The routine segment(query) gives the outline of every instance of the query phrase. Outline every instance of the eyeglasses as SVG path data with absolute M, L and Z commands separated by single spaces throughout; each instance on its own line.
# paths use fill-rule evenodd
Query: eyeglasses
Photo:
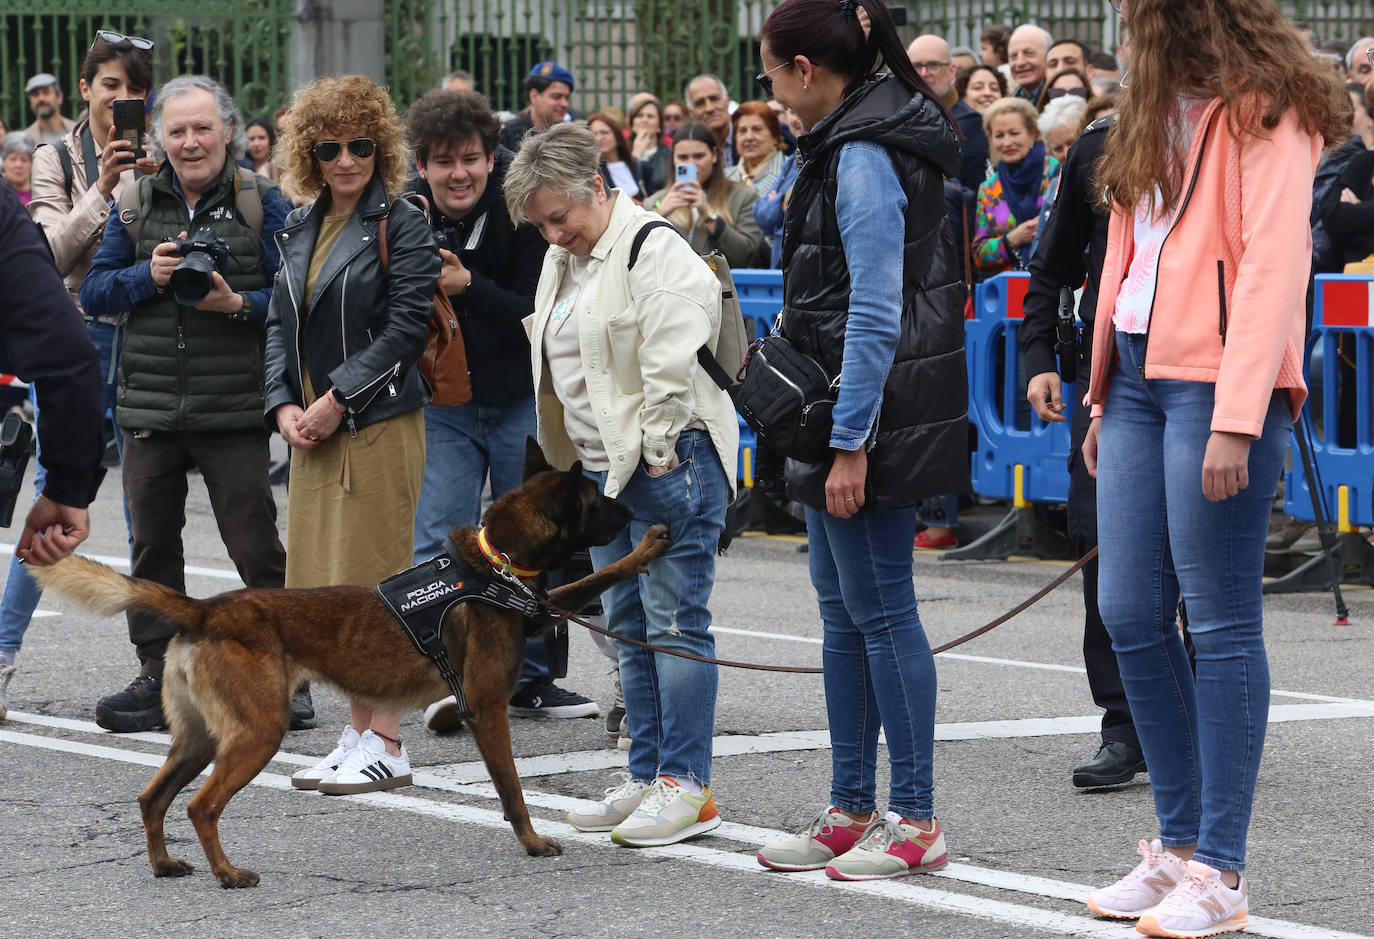
M 1113 11 L 1117 16 L 1121 16 L 1121 5 L 1119 0 L 1108 0 L 1109 4 Z
M 323 163 L 332 162 L 339 157 L 345 144 L 335 141 L 324 141 L 315 145 L 312 151 L 318 160 Z M 352 155 L 359 159 L 366 159 L 372 156 L 375 151 L 375 141 L 370 138 L 363 137 L 350 140 L 346 143 L 347 148 Z
M 1089 90 L 1079 87 L 1069 89 L 1061 88 L 1053 88 L 1048 91 L 1047 98 L 1051 100 L 1070 95 L 1076 96 L 1087 100 L 1090 97 Z
M 758 74 L 754 78 L 769 95 L 773 95 L 773 79 L 770 77 L 771 73 L 785 67 L 789 66 L 794 63 L 789 60 L 778 64 L 772 68 Z
M 126 42 L 136 49 L 150 51 L 154 48 L 154 42 L 147 38 L 132 36 L 128 36 L 109 30 L 101 29 L 96 31 L 95 36 L 92 41 L 90 49 L 93 49 L 96 41 L 103 41 L 110 45 Z
M 1372 47 L 1367 48 L 1365 52 L 1367 58 L 1371 65 L 1374 65 L 1374 46 L 1370 46 Z
M 929 61 L 927 62 L 912 62 L 912 66 L 918 73 L 925 72 L 935 72 L 947 67 L 951 64 L 949 61 Z

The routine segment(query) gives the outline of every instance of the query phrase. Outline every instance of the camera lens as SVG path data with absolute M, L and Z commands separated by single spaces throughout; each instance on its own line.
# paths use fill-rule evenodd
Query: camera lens
M 178 303 L 189 306 L 195 306 L 206 297 L 213 287 L 214 260 L 206 251 L 190 251 L 174 269 L 170 277 L 170 285 Z

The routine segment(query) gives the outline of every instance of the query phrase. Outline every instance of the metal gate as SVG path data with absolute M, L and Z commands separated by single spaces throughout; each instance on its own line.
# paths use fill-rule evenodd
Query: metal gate
M 288 96 L 288 47 L 292 18 L 292 0 L 199 0 L 195 3 L 130 0 L 5 0 L 0 17 L 0 115 L 11 128 L 27 126 L 33 119 L 23 89 L 28 77 L 44 71 L 57 76 L 65 93 L 64 114 L 73 118 L 84 108 L 78 89 L 79 70 L 97 28 L 154 39 L 155 75 L 159 81 L 192 71 L 214 77 L 233 93 L 245 115 L 271 114 Z

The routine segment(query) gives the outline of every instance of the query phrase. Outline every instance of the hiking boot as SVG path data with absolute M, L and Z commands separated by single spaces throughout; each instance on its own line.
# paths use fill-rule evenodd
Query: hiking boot
M 161 700 L 162 678 L 141 674 L 122 691 L 98 699 L 95 710 L 95 721 L 101 728 L 118 733 L 131 733 L 151 730 L 165 726 Z
M 614 690 L 613 706 L 607 712 L 605 723 L 605 729 L 608 736 L 613 740 L 618 740 L 621 730 L 621 723 L 626 715 L 625 702 L 618 667 L 614 672 L 613 682 Z
M 293 693 L 290 703 L 290 718 L 289 729 L 294 731 L 315 728 L 317 723 L 309 686 L 308 684 Z
M 1137 924 L 1137 931 L 1147 936 L 1181 939 L 1197 939 L 1225 932 L 1242 930 L 1248 927 L 1248 893 L 1246 879 L 1241 877 L 1236 888 L 1228 888 L 1221 882 L 1218 871 L 1203 863 L 1194 860 L 1185 862 L 1186 876 L 1157 906 L 1142 915 Z
M 760 864 L 771 869 L 786 871 L 806 871 L 824 868 L 835 858 L 848 852 L 860 839 L 868 828 L 877 818 L 876 810 L 867 821 L 855 821 L 832 806 L 820 813 L 803 829 L 793 837 L 768 844 L 759 850 L 757 857 Z
M 611 832 L 612 840 L 621 845 L 635 847 L 663 846 L 677 843 L 720 827 L 720 818 L 708 785 L 699 793 L 690 791 L 670 777 L 659 776 L 648 789 L 636 809 Z
M 1112 885 L 1090 894 L 1086 901 L 1088 908 L 1099 916 L 1124 919 L 1136 919 L 1162 901 L 1186 877 L 1187 871 L 1184 860 L 1164 851 L 1159 838 L 1149 842 L 1141 839 L 1137 850 L 1142 860 L 1130 873 Z
M 885 817 L 874 822 L 854 847 L 826 866 L 826 875 L 832 879 L 850 881 L 888 879 L 943 869 L 948 863 L 945 838 L 938 820 L 933 820 L 933 830 L 928 832 L 893 812 L 888 812 Z
M 356 747 L 345 758 L 334 774 L 320 782 L 318 788 L 321 793 L 332 795 L 364 793 L 392 789 L 411 785 L 413 780 L 406 750 L 401 746 L 399 756 L 392 756 L 386 751 L 384 741 L 371 730 L 363 732 Z
M 508 711 L 511 716 L 557 718 L 575 718 L 595 716 L 599 709 L 597 704 L 584 696 L 561 688 L 548 679 L 532 682 L 517 691 L 510 699 Z
M 579 831 L 590 832 L 611 831 L 627 819 L 639 806 L 650 787 L 649 783 L 632 779 L 628 772 L 618 774 L 622 781 L 619 785 L 606 789 L 603 800 L 583 803 L 567 815 L 568 822 Z
M 359 733 L 349 723 L 344 729 L 335 748 L 316 765 L 307 769 L 299 770 L 291 776 L 292 787 L 304 790 L 314 790 L 318 788 L 321 781 L 334 775 L 348 754 L 357 747 L 360 737 Z

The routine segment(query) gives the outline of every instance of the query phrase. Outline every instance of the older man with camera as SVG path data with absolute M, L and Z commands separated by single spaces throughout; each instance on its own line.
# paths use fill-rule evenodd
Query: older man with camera
M 133 534 L 132 574 L 184 591 L 183 530 L 188 470 L 198 469 L 204 479 L 222 539 L 245 584 L 254 587 L 282 587 L 286 556 L 276 530 L 276 508 L 268 479 L 268 436 L 262 425 L 264 325 L 279 254 L 274 239 L 291 207 L 272 181 L 235 165 L 247 147 L 243 121 L 229 94 L 209 77 L 184 75 L 162 86 L 153 109 L 151 135 L 166 156 L 157 172 L 123 195 L 79 294 L 84 310 L 93 317 L 130 311 L 118 372 L 117 422 L 125 437 L 123 478 Z M 129 613 L 129 631 L 141 664 L 139 676 L 123 691 L 101 698 L 96 707 L 97 724 L 116 732 L 142 731 L 162 724 L 161 679 L 165 649 L 173 633 L 167 623 L 146 614 Z

